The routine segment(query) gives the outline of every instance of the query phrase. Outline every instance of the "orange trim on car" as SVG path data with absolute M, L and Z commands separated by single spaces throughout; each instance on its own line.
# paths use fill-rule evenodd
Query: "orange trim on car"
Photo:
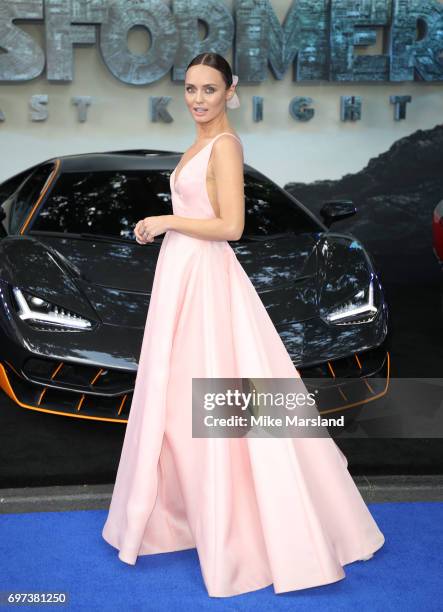
M 118 415 L 120 415 L 121 411 L 122 410 L 127 398 L 127 394 L 125 394 L 122 400 L 118 411 Z
M 364 378 L 364 381 L 366 385 L 372 394 L 374 391 L 368 382 L 366 378 Z M 354 355 L 357 361 L 357 362 L 361 371 L 362 367 L 360 360 L 358 358 L 357 354 L 354 353 Z
M 36 210 L 47 192 L 49 188 L 52 184 L 58 172 L 60 165 L 60 159 L 56 159 L 54 168 L 48 178 L 36 202 L 27 217 L 19 232 L 21 234 L 23 234 L 30 222 Z
M 63 416 L 93 420 L 100 421 L 123 423 L 127 423 L 128 419 L 117 419 L 102 417 L 97 417 L 86 415 L 70 413 L 40 408 L 26 404 L 20 401 L 15 394 L 11 385 L 4 366 L 0 362 L 0 386 L 3 390 L 15 403 L 24 408 L 41 412 Z
M 342 390 L 340 386 L 337 387 L 337 388 L 344 400 L 347 401 L 348 399 Z M 336 378 L 336 376 L 332 366 L 329 361 L 327 363 L 330 371 L 331 371 L 333 378 Z
M 81 407 L 82 403 L 83 404 L 85 397 L 85 396 L 83 393 L 77 405 L 77 411 L 79 411 Z
M 47 387 L 45 387 L 42 391 L 39 397 L 37 404 L 40 405 L 42 399 L 47 389 Z
M 327 361 L 327 364 L 330 371 L 333 377 L 335 378 L 335 373 L 329 361 Z
M 320 414 L 326 414 L 331 412 L 335 412 L 350 408 L 362 404 L 364 404 L 379 398 L 386 394 L 389 385 L 390 373 L 390 356 L 388 351 L 386 352 L 387 362 L 387 371 L 386 384 L 384 390 L 370 398 L 335 408 L 322 411 L 319 411 Z
M 374 393 L 374 391 L 367 380 L 366 379 L 365 377 L 364 381 L 366 385 L 371 393 Z
M 345 401 L 349 400 L 348 399 L 345 394 L 342 390 L 341 387 L 338 387 L 338 390 Z
M 90 385 L 94 385 L 94 384 L 98 378 L 104 370 L 101 367 L 98 372 L 94 377 L 90 383 Z
M 110 422 L 127 423 L 129 419 L 115 419 L 103 417 L 97 417 L 51 410 L 40 408 L 23 403 L 18 399 L 13 390 L 4 366 L 0 362 L 0 386 L 3 390 L 15 403 L 24 408 L 57 415 L 78 418 L 101 421 Z M 319 411 L 319 414 L 326 414 L 343 410 L 373 401 L 381 397 L 386 394 L 389 385 L 390 375 L 390 356 L 389 351 L 386 352 L 387 362 L 387 371 L 386 384 L 384 390 L 370 398 L 335 408 Z M 127 394 L 122 399 L 118 412 L 119 416 L 127 398 Z M 79 405 L 83 402 L 84 395 L 82 395 Z M 328 362 L 333 375 L 335 377 L 333 369 Z
M 60 370 L 63 365 L 63 362 L 60 362 L 60 363 L 56 368 L 52 374 L 51 377 L 51 379 L 55 379 L 54 378 Z
M 54 379 L 54 378 L 59 371 L 63 365 L 63 362 L 61 362 L 55 369 L 52 374 L 51 376 L 51 380 Z M 37 405 L 40 405 L 43 398 L 45 394 L 48 387 L 45 387 L 41 393 L 38 400 Z

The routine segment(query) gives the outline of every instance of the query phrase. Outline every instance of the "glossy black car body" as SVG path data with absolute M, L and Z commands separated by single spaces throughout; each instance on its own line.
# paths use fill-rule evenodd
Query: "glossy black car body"
M 123 422 L 127 421 L 159 247 L 164 236 L 157 237 L 154 242 L 143 246 L 136 244 L 132 231 L 136 222 L 147 215 L 172 214 L 169 178 L 181 155 L 158 151 L 126 151 L 120 152 L 76 155 L 50 160 L 27 170 L 0 185 L 3 236 L 0 241 L 0 386 L 21 407 L 69 416 Z M 350 377 L 367 382 L 372 376 L 389 375 L 389 354 L 386 349 L 388 315 L 380 281 L 367 252 L 354 237 L 329 230 L 327 226 L 337 217 L 351 214 L 347 203 L 327 203 L 323 211 L 326 225 L 318 220 L 299 202 L 255 169 L 245 164 L 246 225 L 241 240 L 230 243 L 264 303 L 293 360 L 303 376 L 333 378 Z M 332 412 L 347 406 L 342 392 Z M 372 309 L 363 306 L 372 300 Z
M 433 250 L 439 264 L 443 267 L 443 199 L 435 207 L 433 212 L 432 223 L 433 246 Z

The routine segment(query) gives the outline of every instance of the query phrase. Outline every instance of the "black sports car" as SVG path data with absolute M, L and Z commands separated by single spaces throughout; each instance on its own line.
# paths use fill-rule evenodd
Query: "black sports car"
M 0 184 L 0 386 L 20 407 L 67 416 L 127 423 L 157 256 L 164 234 L 145 246 L 137 244 L 132 230 L 138 220 L 149 215 L 172 214 L 169 178 L 181 155 L 174 152 L 138 150 L 67 156 L 43 162 Z M 361 243 L 350 235 L 329 231 L 330 223 L 356 212 L 350 201 L 324 203 L 321 222 L 299 202 L 254 168 L 245 165 L 246 224 L 242 239 L 230 243 L 257 290 L 302 377 L 349 378 L 364 381 L 368 389 L 371 377 L 389 377 L 389 354 L 386 348 L 388 312 L 377 271 Z M 364 403 L 381 395 L 373 391 L 367 399 L 350 403 L 338 385 L 338 403 L 329 412 Z

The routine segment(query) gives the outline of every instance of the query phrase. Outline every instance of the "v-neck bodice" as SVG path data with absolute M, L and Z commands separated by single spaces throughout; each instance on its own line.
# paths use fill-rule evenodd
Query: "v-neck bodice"
M 173 211 L 176 215 L 200 218 L 212 218 L 216 216 L 213 209 L 207 192 L 206 183 L 207 168 L 213 145 L 216 140 L 222 135 L 227 134 L 235 138 L 242 144 L 240 138 L 229 132 L 222 132 L 213 138 L 186 162 L 182 166 L 177 176 L 177 170 L 181 160 L 173 171 L 170 176 L 170 183 Z

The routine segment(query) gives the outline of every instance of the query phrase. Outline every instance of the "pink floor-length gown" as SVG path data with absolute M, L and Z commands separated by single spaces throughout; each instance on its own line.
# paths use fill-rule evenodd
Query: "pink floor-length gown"
M 332 438 L 191 438 L 192 377 L 281 377 L 299 377 L 298 373 L 257 292 L 227 241 L 199 239 L 174 231 L 166 232 L 159 252 L 131 408 L 110 507 L 102 533 L 104 540 L 119 550 L 119 559 L 134 565 L 138 556 L 196 547 L 208 596 L 223 598 L 273 585 L 277 593 L 332 583 L 345 577 L 343 565 L 364 558 L 380 548 L 385 540 L 347 469 L 347 460 Z M 174 215 L 206 219 L 215 217 L 206 189 L 206 172 L 214 141 L 224 133 L 217 135 L 182 167 L 174 185 L 175 169 L 170 180 Z

